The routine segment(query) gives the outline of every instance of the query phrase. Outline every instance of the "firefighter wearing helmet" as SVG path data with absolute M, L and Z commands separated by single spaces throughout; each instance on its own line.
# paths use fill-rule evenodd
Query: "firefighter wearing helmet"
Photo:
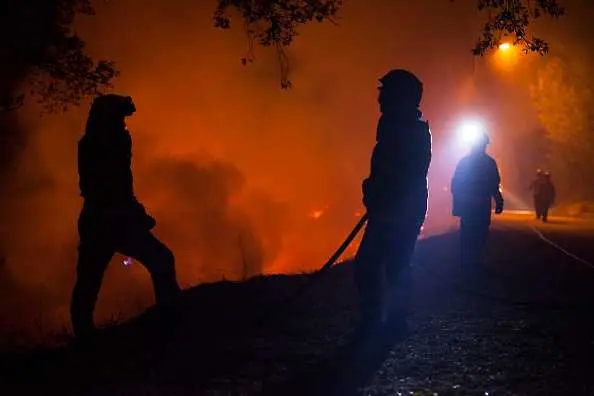
M 483 263 L 491 220 L 492 201 L 495 200 L 495 213 L 500 214 L 503 210 L 504 202 L 500 188 L 500 175 L 496 161 L 485 152 L 491 140 L 486 133 L 481 133 L 473 145 L 469 154 L 460 160 L 455 170 L 451 185 L 451 190 L 453 198 L 453 215 L 460 218 L 461 256 L 461 262 L 464 268 L 475 268 Z
M 359 335 L 368 334 L 372 330 L 387 329 L 405 332 L 410 288 L 410 263 L 416 242 L 426 215 L 428 194 L 427 175 L 431 157 L 431 133 L 427 122 L 422 120 L 419 108 L 423 91 L 422 82 L 413 74 L 405 70 L 392 70 L 380 79 L 379 96 L 378 100 L 381 114 L 377 127 L 376 144 L 372 154 L 370 176 L 363 181 L 363 202 L 368 212 L 368 223 L 355 260 L 355 279 L 360 299 L 360 318 Z M 385 277 L 388 293 L 383 293 L 382 282 Z
M 105 270 L 116 252 L 135 258 L 149 270 L 153 282 L 157 306 L 168 307 L 179 295 L 181 291 L 176 279 L 173 253 L 152 234 L 151 230 L 157 223 L 145 210 L 134 194 L 131 166 L 131 155 L 132 139 L 125 122 L 126 118 L 134 114 L 136 109 L 131 97 L 112 94 L 98 96 L 92 103 L 86 125 L 85 132 L 78 145 L 78 165 L 80 192 L 85 201 L 78 221 L 78 229 L 80 239 L 76 280 L 71 301 L 71 318 L 75 336 L 79 339 L 88 340 L 95 332 L 93 313 Z
M 544 222 L 548 222 L 548 213 L 555 200 L 555 188 L 551 180 L 550 172 L 544 172 L 538 168 L 536 178 L 531 183 L 529 187 L 533 194 L 534 210 L 535 208 L 536 219 Z

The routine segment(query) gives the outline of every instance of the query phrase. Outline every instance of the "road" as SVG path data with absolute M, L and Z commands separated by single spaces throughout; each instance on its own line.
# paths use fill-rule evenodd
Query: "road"
M 508 212 L 494 218 L 487 264 L 481 271 L 462 272 L 458 264 L 458 237 L 453 220 L 448 226 L 442 222 L 441 235 L 436 228 L 430 228 L 419 244 L 414 260 L 411 335 L 403 340 L 389 340 L 378 347 L 373 340 L 360 351 L 347 357 L 339 355 L 324 366 L 331 368 L 314 377 L 314 384 L 318 381 L 323 384 L 301 388 L 302 380 L 294 381 L 277 394 L 355 395 L 366 396 L 422 395 L 545 395 L 594 394 L 594 381 L 589 370 L 594 362 L 594 322 L 591 311 L 594 300 L 594 267 L 590 263 L 594 258 L 591 242 L 594 235 L 594 222 L 552 217 L 547 224 L 536 222 L 528 212 Z
M 431 395 L 544 395 L 594 394 L 594 381 L 590 371 L 594 358 L 593 292 L 594 274 L 594 222 L 552 217 L 547 225 L 537 222 L 528 213 L 516 212 L 497 217 L 493 224 L 486 270 L 470 274 L 463 274 L 456 264 L 456 233 L 429 238 L 420 243 L 416 258 L 413 336 L 395 345 L 361 395 L 372 396 L 416 393 Z

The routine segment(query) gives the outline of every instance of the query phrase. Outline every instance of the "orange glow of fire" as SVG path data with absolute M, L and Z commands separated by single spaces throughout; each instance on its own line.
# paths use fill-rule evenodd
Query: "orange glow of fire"
M 362 233 L 357 236 L 357 237 L 347 248 L 337 261 L 337 263 L 341 263 L 345 262 L 354 258 L 359 248 L 361 241 Z
M 324 207 L 320 209 L 312 210 L 307 216 L 315 220 L 319 219 L 325 214 L 328 209 L 329 205 L 325 205 Z
M 309 218 L 310 217 L 314 219 L 318 219 L 322 217 L 324 213 L 324 210 L 315 210 L 309 214 Z

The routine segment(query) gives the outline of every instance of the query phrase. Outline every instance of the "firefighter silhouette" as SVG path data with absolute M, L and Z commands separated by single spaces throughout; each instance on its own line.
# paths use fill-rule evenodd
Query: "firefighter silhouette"
M 427 174 L 431 158 L 431 136 L 428 123 L 422 120 L 419 108 L 423 90 L 422 82 L 413 74 L 405 70 L 396 69 L 391 71 L 381 78 L 378 98 L 381 114 L 377 127 L 376 144 L 372 154 L 370 176 L 363 181 L 363 202 L 368 212 L 368 221 L 363 238 L 355 258 L 355 279 L 360 299 L 361 325 L 360 330 L 367 330 L 376 325 L 406 326 L 410 288 L 410 263 L 416 242 L 426 215 L 428 194 Z M 383 291 L 382 284 L 385 278 L 388 292 Z
M 136 198 L 133 189 L 133 178 L 131 168 L 131 137 L 124 120 L 137 111 L 131 97 L 110 94 L 98 96 L 91 105 L 84 135 L 78 144 L 78 167 L 80 192 L 85 201 L 78 221 L 79 247 L 76 282 L 73 290 L 71 306 L 71 318 L 74 332 L 77 337 L 91 335 L 95 332 L 93 313 L 104 273 L 111 259 L 116 252 L 135 258 L 149 270 L 153 282 L 157 306 L 166 306 L 179 296 L 180 290 L 177 282 L 172 252 L 152 234 L 151 230 L 157 222 L 148 215 L 144 207 Z
M 464 268 L 475 267 L 483 264 L 491 221 L 492 201 L 495 200 L 495 213 L 499 214 L 503 211 L 504 201 L 500 189 L 500 175 L 496 161 L 485 152 L 490 140 L 486 134 L 482 133 L 472 147 L 470 154 L 461 159 L 456 168 L 451 183 L 451 190 L 453 198 L 453 215 L 460 218 L 461 263 Z
M 533 199 L 536 219 L 544 222 L 548 222 L 548 215 L 550 208 L 554 203 L 556 194 L 554 185 L 551 179 L 550 172 L 543 172 L 539 169 L 537 171 L 537 175 L 530 185 L 533 195 Z

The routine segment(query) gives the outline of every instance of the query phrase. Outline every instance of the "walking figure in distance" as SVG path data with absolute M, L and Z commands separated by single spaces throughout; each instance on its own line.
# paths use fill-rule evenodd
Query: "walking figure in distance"
M 451 190 L 453 197 L 453 215 L 460 218 L 461 256 L 461 261 L 463 268 L 475 268 L 483 264 L 491 221 L 492 201 L 495 200 L 495 213 L 499 214 L 503 212 L 504 201 L 500 188 L 500 175 L 496 161 L 485 152 L 491 139 L 483 132 L 473 145 L 469 154 L 460 160 L 455 170 L 451 185 Z
M 131 153 L 132 139 L 125 122 L 126 118 L 135 113 L 136 109 L 131 97 L 109 94 L 96 97 L 90 109 L 84 135 L 78 144 L 78 166 L 80 193 L 84 200 L 78 222 L 79 246 L 76 281 L 72 295 L 71 308 L 71 318 L 74 332 L 77 338 L 93 335 L 95 331 L 93 313 L 105 270 L 116 252 L 134 258 L 146 267 L 152 277 L 157 306 L 166 307 L 178 297 L 181 291 L 176 279 L 174 257 L 171 251 L 150 232 L 157 223 L 146 211 L 134 194 L 131 166 Z
M 554 203 L 555 199 L 555 188 L 551 180 L 550 172 L 543 172 L 538 169 L 536 178 L 530 185 L 530 189 L 532 190 L 535 210 L 536 218 L 537 220 L 541 220 L 546 223 L 548 220 L 548 215 L 550 208 Z
M 409 312 L 410 282 L 410 265 L 416 242 L 426 215 L 428 194 L 427 175 L 431 159 L 431 133 L 427 122 L 421 119 L 422 115 L 419 109 L 423 91 L 423 84 L 415 75 L 405 70 L 397 69 L 389 72 L 380 79 L 379 96 L 378 100 L 381 114 L 377 127 L 376 144 L 372 154 L 370 176 L 363 181 L 363 202 L 368 212 L 368 221 L 361 244 L 356 255 L 355 280 L 359 292 L 361 320 L 359 330 L 360 336 L 380 327 L 406 332 L 406 319 Z M 385 295 L 382 286 L 384 278 L 387 289 Z

